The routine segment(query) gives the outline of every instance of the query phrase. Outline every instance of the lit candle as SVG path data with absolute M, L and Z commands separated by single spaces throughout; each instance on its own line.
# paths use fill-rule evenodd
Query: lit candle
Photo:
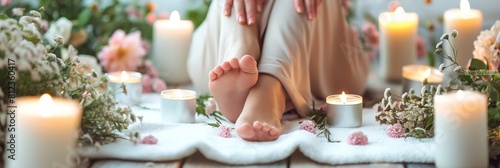
M 17 110 L 14 115 L 10 115 L 9 120 L 15 120 L 15 122 L 8 122 L 15 125 L 15 130 L 8 133 L 6 139 L 8 147 L 15 147 L 15 160 L 8 158 L 9 152 L 6 153 L 6 167 L 18 168 L 19 167 L 65 167 L 75 165 L 68 159 L 72 156 L 78 135 L 78 130 L 81 120 L 81 109 L 78 103 L 72 100 L 57 98 L 51 98 L 49 94 L 45 94 L 40 97 L 21 97 L 16 99 Z
M 381 42 L 380 49 L 380 58 L 379 75 L 384 79 L 391 81 L 401 81 L 401 68 L 405 65 L 411 64 L 416 62 L 416 41 L 417 35 L 418 17 L 416 13 L 405 13 L 403 8 L 399 7 L 393 12 L 384 12 L 379 15 L 380 38 Z
M 124 71 L 119 72 L 112 72 L 106 75 L 108 79 L 108 90 L 113 91 L 113 95 L 115 100 L 121 104 L 132 105 L 136 105 L 140 104 L 141 100 L 142 90 L 142 76 L 140 73 L 136 72 Z M 126 89 L 126 93 L 124 93 L 122 88 L 122 84 L 124 84 Z
M 442 83 L 443 79 L 444 78 L 442 73 L 437 69 L 436 68 L 424 65 L 407 65 L 402 68 L 403 83 L 402 81 L 403 88 L 403 92 L 407 92 L 412 88 L 416 91 L 415 94 L 420 94 L 420 91 L 423 86 L 423 82 L 427 79 L 428 85 L 432 85 L 436 86 Z
M 160 108 L 162 121 L 170 123 L 191 123 L 195 121 L 196 103 L 196 93 L 195 91 L 179 89 L 171 89 L 169 90 L 165 90 L 161 92 L 161 101 Z
M 188 20 L 181 20 L 178 12 L 174 10 L 170 16 L 170 20 L 158 20 L 154 22 L 153 41 L 153 49 L 152 60 L 159 73 L 161 79 L 169 83 L 179 84 L 186 83 L 190 81 L 187 70 L 187 61 L 191 38 L 194 27 L 192 22 Z
M 455 56 L 457 62 L 460 66 L 465 67 L 470 59 L 473 57 L 474 46 L 473 42 L 475 41 L 481 30 L 482 26 L 483 19 L 482 14 L 479 10 L 474 9 L 470 9 L 470 6 L 468 0 L 460 0 L 460 9 L 451 9 L 447 10 L 444 14 L 444 32 L 449 33 L 456 29 L 459 33 L 456 39 L 450 38 L 450 42 L 454 45 L 455 50 L 458 51 L 458 55 Z M 450 46 L 447 42 L 444 42 L 443 45 L 445 52 L 449 55 L 453 57 L 454 54 Z M 445 59 L 447 65 L 451 64 L 450 60 Z M 448 68 L 447 72 L 449 72 L 454 68 Z
M 488 163 L 487 114 L 487 96 L 478 92 L 468 91 L 456 91 L 458 92 L 435 96 L 434 101 L 434 105 L 435 115 L 434 124 L 435 135 L 434 139 L 436 143 L 436 152 L 435 161 L 436 167 L 452 167 L 456 168 L 479 167 L 488 167 Z
M 362 97 L 358 95 L 350 94 L 346 94 L 343 91 L 342 94 L 331 95 L 327 97 L 326 101 L 328 105 L 327 108 L 327 112 L 328 124 L 337 127 L 360 127 L 362 124 Z

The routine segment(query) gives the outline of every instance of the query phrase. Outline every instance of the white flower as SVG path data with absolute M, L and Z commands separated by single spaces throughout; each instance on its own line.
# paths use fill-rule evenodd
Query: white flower
M 449 34 L 447 33 L 446 33 L 442 35 L 440 39 L 441 40 L 448 39 L 449 38 Z
M 31 9 L 30 13 L 32 16 L 40 18 L 41 16 L 41 15 L 38 11 L 32 10 Z
M 436 44 L 436 48 L 442 48 L 442 41 L 441 41 Z
M 102 71 L 101 67 L 98 63 L 96 57 L 95 57 L 88 55 L 78 55 L 78 59 L 80 63 L 75 67 L 77 70 L 86 74 L 91 74 L 93 70 L 95 71 L 98 77 L 98 78 L 102 75 Z
M 53 44 L 57 42 L 53 39 L 57 36 L 61 36 L 62 38 L 62 43 L 65 44 L 67 43 L 70 38 L 72 27 L 73 26 L 71 21 L 64 17 L 60 17 L 55 23 L 52 23 L 48 30 L 45 34 L 45 38 L 47 38 L 50 44 Z
M 31 79 L 35 82 L 37 82 L 41 80 L 40 74 L 36 71 L 30 71 Z
M 440 72 L 444 72 L 443 71 L 445 68 L 445 66 L 443 62 L 442 64 L 440 64 L 439 68 L 438 68 Z
M 391 96 L 390 93 L 390 88 L 386 88 L 384 92 L 384 98 L 388 99 L 386 98 L 390 96 Z
M 422 97 L 425 93 L 426 91 L 426 86 L 424 85 L 423 87 L 422 85 L 421 92 Z
M 23 10 L 25 9 L 19 8 L 16 8 L 12 9 L 12 11 L 13 15 L 18 16 L 22 16 L 23 14 Z
M 462 71 L 462 67 L 461 66 L 457 66 L 456 68 L 455 66 L 454 72 L 456 73 L 460 73 Z
M 441 94 L 442 85 L 440 84 L 437 86 L 436 93 L 434 94 L 439 95 Z
M 205 109 L 205 113 L 208 115 L 210 115 L 214 113 L 217 109 L 217 106 L 215 100 L 213 98 L 209 98 L 208 100 L 208 104 Z

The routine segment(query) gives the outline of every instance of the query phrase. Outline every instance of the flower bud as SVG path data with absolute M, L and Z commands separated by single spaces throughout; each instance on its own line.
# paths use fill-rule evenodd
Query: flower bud
M 445 66 L 443 62 L 442 64 L 440 64 L 439 68 L 438 68 L 440 72 L 444 72 L 443 71 L 445 68 Z

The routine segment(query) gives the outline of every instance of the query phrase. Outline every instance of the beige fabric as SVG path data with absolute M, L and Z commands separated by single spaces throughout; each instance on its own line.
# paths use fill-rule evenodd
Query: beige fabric
M 252 26 L 241 25 L 236 22 L 234 9 L 230 18 L 222 15 L 224 0 L 213 0 L 206 21 L 194 32 L 188 63 L 188 71 L 192 81 L 198 93 L 208 93 L 208 74 L 217 64 L 235 57 L 240 58 L 246 54 L 254 55 L 257 60 L 259 72 L 272 75 L 281 81 L 288 95 L 287 107 L 294 106 L 301 115 L 305 116 L 313 100 L 323 102 L 328 95 L 341 93 L 343 90 L 347 93 L 360 94 L 364 92 L 368 76 L 369 66 L 368 59 L 365 55 L 359 42 L 353 35 L 345 20 L 340 1 L 336 0 L 325 0 L 320 7 L 317 18 L 312 21 L 307 20 L 306 14 L 297 14 L 292 0 L 268 0 L 263 11 L 258 18 L 256 25 Z

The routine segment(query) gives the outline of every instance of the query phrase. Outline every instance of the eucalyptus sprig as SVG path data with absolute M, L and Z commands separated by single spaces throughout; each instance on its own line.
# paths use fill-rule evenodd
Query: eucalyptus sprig
M 324 135 L 328 142 L 333 143 L 337 143 L 341 141 L 332 141 L 331 138 L 331 134 L 327 120 L 327 115 L 325 111 L 322 108 L 316 109 L 315 104 L 315 102 L 313 102 L 313 107 L 311 110 L 308 114 L 309 119 L 315 123 L 315 127 L 319 130 L 320 130 L 317 136 Z

